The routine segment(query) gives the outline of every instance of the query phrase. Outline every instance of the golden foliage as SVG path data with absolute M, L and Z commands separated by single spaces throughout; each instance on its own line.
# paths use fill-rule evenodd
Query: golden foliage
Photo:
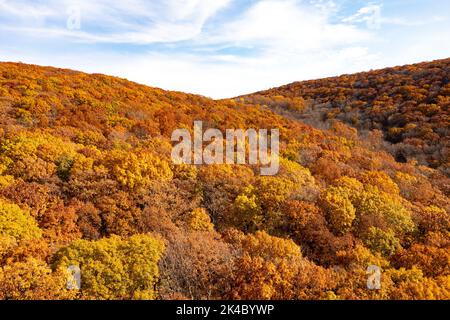
M 67 247 L 60 249 L 56 255 L 56 268 L 62 270 L 72 265 L 80 266 L 82 277 L 81 297 L 85 299 L 153 299 L 157 296 L 154 288 L 159 276 L 158 262 L 164 251 L 164 245 L 161 241 L 146 235 L 137 235 L 125 240 L 115 236 L 94 241 L 77 240 Z
M 0 299 L 417 299 L 449 299 L 450 231 L 447 136 L 444 123 L 447 118 L 449 85 L 444 83 L 447 60 L 428 64 L 300 83 L 248 97 L 218 101 L 199 96 L 151 88 L 111 77 L 12 63 L 0 63 Z M 280 170 L 276 176 L 260 177 L 258 165 L 175 165 L 171 163 L 171 131 L 177 128 L 191 129 L 194 120 L 202 120 L 205 128 L 280 129 Z M 367 290 L 367 268 L 370 264 L 382 268 L 382 289 L 375 292 Z M 68 265 L 79 265 L 82 272 L 82 290 L 66 290 Z M 397 144 L 390 146 L 382 137 Z M 302 119 L 317 126 L 306 125 Z
M 0 198 L 0 236 L 9 236 L 14 238 L 17 240 L 22 240 L 33 239 L 41 237 L 42 233 L 33 217 L 28 212 L 21 209 L 17 205 L 8 203 Z

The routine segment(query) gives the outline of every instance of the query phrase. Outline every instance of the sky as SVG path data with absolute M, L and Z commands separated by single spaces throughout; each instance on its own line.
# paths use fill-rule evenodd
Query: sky
M 115 0 L 0 0 L 0 61 L 12 61 L 67 68 L 93 73 L 112 75 L 155 87 L 199 94 L 214 98 L 228 98 L 274 87 L 293 82 L 450 57 L 450 0 L 393 0 L 381 1 L 337 0 Z

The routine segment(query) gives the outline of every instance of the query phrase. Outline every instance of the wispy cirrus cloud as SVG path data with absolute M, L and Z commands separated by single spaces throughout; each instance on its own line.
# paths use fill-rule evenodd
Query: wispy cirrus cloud
M 206 35 L 206 40 L 212 43 L 227 43 L 244 47 L 250 46 L 275 49 L 282 48 L 283 52 L 287 49 L 296 53 L 339 46 L 343 46 L 369 40 L 371 33 L 349 24 L 330 22 L 330 16 L 334 11 L 334 6 L 322 7 L 319 11 L 315 5 L 306 5 L 296 0 L 265 0 L 260 1 L 236 18 L 227 23 L 211 34 Z
M 160 42 L 176 42 L 191 39 L 200 34 L 207 20 L 229 4 L 232 0 L 173 0 L 159 1 L 127 0 L 123 1 L 105 0 L 92 1 L 88 0 L 60 0 L 34 1 L 16 0 L 12 1 L 2 0 L 0 4 L 0 20 L 9 22 L 0 26 L 11 31 L 25 31 L 29 33 L 36 33 L 40 36 L 55 37 L 70 37 L 79 41 L 114 43 L 148 44 Z M 79 14 L 81 30 L 65 28 L 68 21 L 75 12 Z

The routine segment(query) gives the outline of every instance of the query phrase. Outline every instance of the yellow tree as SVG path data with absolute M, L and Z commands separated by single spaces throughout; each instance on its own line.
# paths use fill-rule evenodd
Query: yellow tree
M 22 210 L 18 205 L 12 204 L 0 199 L 0 236 L 10 236 L 18 240 L 24 240 L 33 239 L 41 237 L 42 233 L 38 226 L 36 222 L 27 211 Z
M 356 217 L 356 211 L 352 203 L 349 198 L 347 190 L 339 187 L 329 187 L 321 197 L 321 205 L 327 215 L 327 220 L 332 229 L 335 234 L 344 234 L 350 230 L 354 221 Z
M 195 231 L 211 231 L 214 229 L 214 225 L 211 222 L 211 220 L 208 214 L 205 209 L 201 208 L 196 208 L 187 214 L 184 218 L 184 222 L 188 229 Z
M 78 240 L 57 252 L 55 266 L 62 271 L 72 265 L 78 266 L 81 271 L 81 297 L 87 299 L 154 299 L 156 295 L 155 286 L 159 277 L 158 263 L 164 250 L 165 246 L 163 242 L 148 235 L 135 235 L 126 240 L 116 236 L 95 241 Z

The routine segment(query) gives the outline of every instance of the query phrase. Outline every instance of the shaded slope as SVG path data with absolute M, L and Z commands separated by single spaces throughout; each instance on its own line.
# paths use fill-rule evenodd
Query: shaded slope
M 436 61 L 335 77 L 317 80 L 298 82 L 245 96 L 248 102 L 267 105 L 286 110 L 311 123 L 316 123 L 336 119 L 343 121 L 361 130 L 381 130 L 386 140 L 396 146 L 390 149 L 398 160 L 417 159 L 420 163 L 449 172 L 450 146 L 450 59 Z

